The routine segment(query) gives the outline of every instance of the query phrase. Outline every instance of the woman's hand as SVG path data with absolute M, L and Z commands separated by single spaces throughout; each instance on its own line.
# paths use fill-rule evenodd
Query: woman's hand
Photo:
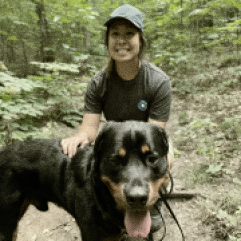
M 69 158 L 72 158 L 75 154 L 79 145 L 80 146 L 82 147 L 88 143 L 91 143 L 95 141 L 96 136 L 99 126 L 99 125 L 101 114 L 90 114 L 86 113 L 83 117 L 82 125 L 81 125 L 79 133 L 75 136 L 68 138 L 64 139 L 61 141 L 61 145 L 63 149 L 64 154 L 68 155 Z
M 62 139 L 61 144 L 61 145 L 63 149 L 64 154 L 68 155 L 69 158 L 72 158 L 76 153 L 78 146 L 82 147 L 83 146 L 88 143 L 89 143 L 88 139 L 86 137 L 79 135 L 78 135 L 64 139 Z

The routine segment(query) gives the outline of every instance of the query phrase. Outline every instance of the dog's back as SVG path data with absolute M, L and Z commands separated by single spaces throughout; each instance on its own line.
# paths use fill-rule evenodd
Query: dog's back
M 48 201 L 55 203 L 71 213 L 71 202 L 67 199 L 71 199 L 70 193 L 72 189 L 75 189 L 76 182 L 73 180 L 76 178 L 75 171 L 78 173 L 78 186 L 85 182 L 88 166 L 88 161 L 91 157 L 92 147 L 87 147 L 83 150 L 79 150 L 76 156 L 77 160 L 71 164 L 71 160 L 64 154 L 60 145 L 60 140 L 48 139 L 37 139 L 33 140 L 28 140 L 21 142 L 17 142 L 4 148 L 0 152 L 0 241 L 12 241 L 12 235 L 17 226 L 18 221 L 24 213 L 29 205 L 32 204 L 39 210 L 44 211 L 48 211 Z M 77 167 L 80 172 L 76 171 Z

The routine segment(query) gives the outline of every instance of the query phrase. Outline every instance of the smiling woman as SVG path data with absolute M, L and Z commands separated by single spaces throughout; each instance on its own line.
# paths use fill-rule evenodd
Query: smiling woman
M 79 133 L 75 136 L 62 140 L 63 152 L 71 157 L 76 153 L 76 148 L 90 142 L 94 142 L 99 128 L 100 118 L 103 113 L 107 121 L 116 121 L 121 122 L 129 120 L 135 120 L 145 122 L 154 122 L 164 128 L 169 118 L 171 102 L 171 83 L 169 78 L 163 71 L 147 61 L 143 60 L 143 55 L 145 46 L 143 21 L 141 12 L 136 8 L 128 4 L 119 7 L 112 12 L 105 24 L 106 30 L 105 42 L 109 55 L 109 62 L 106 68 L 101 71 L 94 76 L 88 85 L 85 98 L 85 104 L 83 121 Z M 160 228 L 161 221 L 158 213 L 157 222 L 152 214 L 152 229 L 156 229 Z M 169 169 L 173 158 L 168 154 Z M 125 151 L 120 153 L 124 155 Z

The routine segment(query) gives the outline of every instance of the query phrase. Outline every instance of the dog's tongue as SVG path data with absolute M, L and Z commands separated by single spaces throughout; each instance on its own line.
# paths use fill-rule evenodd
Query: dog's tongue
M 147 237 L 150 232 L 151 224 L 151 220 L 150 213 L 149 211 L 139 212 L 130 211 L 126 211 L 124 223 L 125 223 L 126 230 L 128 234 L 132 237 Z

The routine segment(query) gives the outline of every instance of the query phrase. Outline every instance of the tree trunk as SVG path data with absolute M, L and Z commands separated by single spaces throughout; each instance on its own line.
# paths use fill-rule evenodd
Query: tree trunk
M 50 35 L 48 29 L 48 23 L 45 14 L 45 8 L 44 1 L 42 0 L 38 1 L 40 2 L 35 2 L 36 4 L 36 12 L 39 18 L 38 22 L 40 33 L 40 58 L 42 61 L 43 62 L 53 62 L 52 58 L 51 60 L 48 59 L 50 54 L 46 50 L 46 49 L 49 45 L 51 41 Z M 53 57 L 52 55 L 51 58 Z

